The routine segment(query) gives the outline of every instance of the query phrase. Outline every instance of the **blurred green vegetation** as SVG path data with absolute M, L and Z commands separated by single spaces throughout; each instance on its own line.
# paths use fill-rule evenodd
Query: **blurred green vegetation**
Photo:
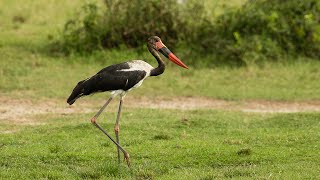
M 59 39 L 53 43 L 51 50 L 68 54 L 76 52 L 81 54 L 103 49 L 118 48 L 122 46 L 132 48 L 139 48 L 144 45 L 148 36 L 157 35 L 161 37 L 168 46 L 174 49 L 182 49 L 185 53 L 181 56 L 202 57 L 202 64 L 211 67 L 218 64 L 241 65 L 259 64 L 266 61 L 287 61 L 295 56 L 314 58 L 320 58 L 320 2 L 316 0 L 297 1 L 263 0 L 248 1 L 240 7 L 229 8 L 225 7 L 223 13 L 219 13 L 216 17 L 212 17 L 217 9 L 204 0 L 199 1 L 191 0 L 179 2 L 175 0 L 162 1 L 152 0 L 143 1 L 139 0 L 105 0 L 103 6 L 88 2 L 76 16 L 67 21 Z M 199 61 L 191 60 L 187 63 L 198 64 Z
M 257 0 L 253 1 L 249 1 L 240 8 L 237 9 L 227 10 L 212 23 L 207 21 L 201 25 L 201 31 L 196 32 L 196 36 L 190 42 L 202 42 L 196 43 L 194 47 L 197 52 L 208 55 L 213 56 L 223 62 L 228 61 L 233 64 L 243 64 L 247 65 L 254 64 L 259 64 L 265 61 L 287 61 L 297 56 L 308 57 L 316 59 L 320 57 L 320 2 L 316 0 L 297 1 L 297 0 L 290 1 L 272 0 Z
M 166 43 L 169 47 L 173 47 L 176 41 L 185 39 L 184 37 L 191 29 L 187 27 L 194 22 L 191 18 L 201 18 L 204 7 L 200 3 L 193 3 L 193 1 L 183 3 L 179 3 L 175 0 L 160 1 L 156 0 L 149 0 L 145 1 L 139 0 L 104 0 L 104 6 L 100 6 L 95 3 L 86 3 L 74 18 L 67 20 L 60 38 L 57 42 L 53 43 L 52 50 L 61 51 L 67 55 L 73 52 L 84 53 L 105 48 L 117 48 L 121 46 L 132 47 L 136 48 L 146 44 L 146 40 L 149 36 L 156 35 L 164 39 Z M 192 9 L 197 9 L 196 13 L 190 13 Z

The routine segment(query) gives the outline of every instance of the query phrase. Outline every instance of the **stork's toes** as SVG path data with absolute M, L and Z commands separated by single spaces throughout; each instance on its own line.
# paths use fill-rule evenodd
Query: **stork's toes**
M 124 153 L 124 159 L 127 163 L 128 167 L 130 167 L 130 158 L 128 153 Z

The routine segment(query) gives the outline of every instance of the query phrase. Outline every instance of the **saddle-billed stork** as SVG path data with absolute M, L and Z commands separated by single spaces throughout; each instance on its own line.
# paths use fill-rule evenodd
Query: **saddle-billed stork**
M 119 123 L 123 99 L 127 92 L 135 88 L 139 87 L 146 78 L 150 76 L 157 76 L 163 73 L 165 69 L 165 65 L 158 52 L 162 53 L 164 56 L 176 64 L 184 68 L 188 69 L 188 67 L 171 52 L 162 42 L 160 38 L 156 36 L 151 36 L 153 37 L 148 38 L 147 46 L 150 53 L 154 56 L 158 63 L 158 67 L 154 68 L 146 62 L 141 60 L 134 60 L 118 64 L 113 65 L 106 67 L 101 70 L 96 74 L 91 77 L 81 81 L 76 85 L 71 94 L 67 100 L 67 104 L 71 105 L 79 98 L 83 96 L 99 92 L 111 91 L 111 96 L 97 113 L 93 117 L 91 120 L 92 124 L 93 124 L 98 128 L 117 146 L 118 154 L 118 161 L 120 164 L 120 151 L 122 151 L 128 166 L 130 166 L 130 162 L 129 155 L 120 145 L 119 140 Z M 98 117 L 107 106 L 113 98 L 118 95 L 120 96 L 120 101 L 115 125 L 114 129 L 116 137 L 115 141 L 97 122 Z

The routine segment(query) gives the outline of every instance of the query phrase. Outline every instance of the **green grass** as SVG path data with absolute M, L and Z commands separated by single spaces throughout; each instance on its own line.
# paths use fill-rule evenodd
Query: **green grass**
M 187 96 L 198 96 L 231 100 L 259 99 L 272 100 L 285 100 L 290 101 L 311 100 L 320 99 L 320 84 L 316 82 L 320 76 L 320 62 L 314 61 L 308 62 L 296 62 L 288 65 L 276 64 L 269 64 L 262 68 L 258 67 L 240 68 L 219 68 L 211 69 L 191 67 L 189 71 L 175 66 L 170 65 L 164 74 L 158 77 L 154 77 L 147 79 L 139 89 L 130 92 L 130 96 L 162 97 Z M 115 51 L 100 53 L 87 57 L 81 57 L 77 56 L 56 58 L 47 56 L 40 54 L 34 54 L 24 50 L 17 50 L 3 47 L 0 51 L 0 58 L 7 61 L 0 61 L 0 87 L 2 95 L 13 97 L 34 98 L 60 98 L 65 99 L 69 94 L 77 82 L 94 74 L 102 68 L 113 63 L 123 61 L 129 59 L 136 59 L 141 56 L 131 50 L 124 54 L 120 51 Z M 149 56 L 146 60 L 155 65 L 154 60 Z M 106 59 L 101 62 L 97 62 L 96 59 Z M 101 98 L 101 96 L 94 96 L 93 98 Z M 108 62 L 109 59 L 116 59 Z
M 44 115 L 35 117 L 34 120 L 43 125 L 29 126 L 14 124 L 1 123 L 1 130 L 16 132 L 5 134 L 0 134 L 0 179 L 18 179 L 25 178 L 32 179 L 36 178 L 55 179 L 59 178 L 77 179 L 81 178 L 104 179 L 116 178 L 127 179 L 211 179 L 215 178 L 222 179 L 234 178 L 239 179 L 318 179 L 320 169 L 319 146 L 320 118 L 319 113 L 271 114 L 260 115 L 247 113 L 204 110 L 181 111 L 141 109 L 125 109 L 121 120 L 120 133 L 121 143 L 131 156 L 132 168 L 127 168 L 124 162 L 118 167 L 115 146 L 100 131 L 90 124 L 88 120 L 94 114 Z M 109 113 L 99 118 L 101 123 L 113 136 L 113 129 L 115 114 Z

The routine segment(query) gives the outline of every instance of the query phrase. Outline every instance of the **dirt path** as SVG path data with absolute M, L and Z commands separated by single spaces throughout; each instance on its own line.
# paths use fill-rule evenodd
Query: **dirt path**
M 155 98 L 157 99 L 149 99 L 144 97 L 138 98 L 126 97 L 124 106 L 127 108 L 135 108 L 139 107 L 146 108 L 173 109 L 189 110 L 194 109 L 212 109 L 223 110 L 238 111 L 260 113 L 281 113 L 304 112 L 320 112 L 320 101 L 293 102 L 273 101 L 229 101 L 197 97 L 184 97 L 165 99 Z M 102 100 L 92 100 L 88 99 L 84 100 L 82 98 L 79 102 L 72 106 L 68 106 L 64 101 L 54 100 L 38 101 L 34 102 L 29 100 L 22 99 L 12 99 L 5 97 L 0 97 L 0 121 L 11 121 L 27 124 L 34 124 L 38 122 L 32 121 L 30 117 L 35 115 L 52 113 L 59 114 L 82 113 L 96 112 L 100 106 L 104 103 Z M 110 103 L 111 110 L 117 106 L 117 102 Z

